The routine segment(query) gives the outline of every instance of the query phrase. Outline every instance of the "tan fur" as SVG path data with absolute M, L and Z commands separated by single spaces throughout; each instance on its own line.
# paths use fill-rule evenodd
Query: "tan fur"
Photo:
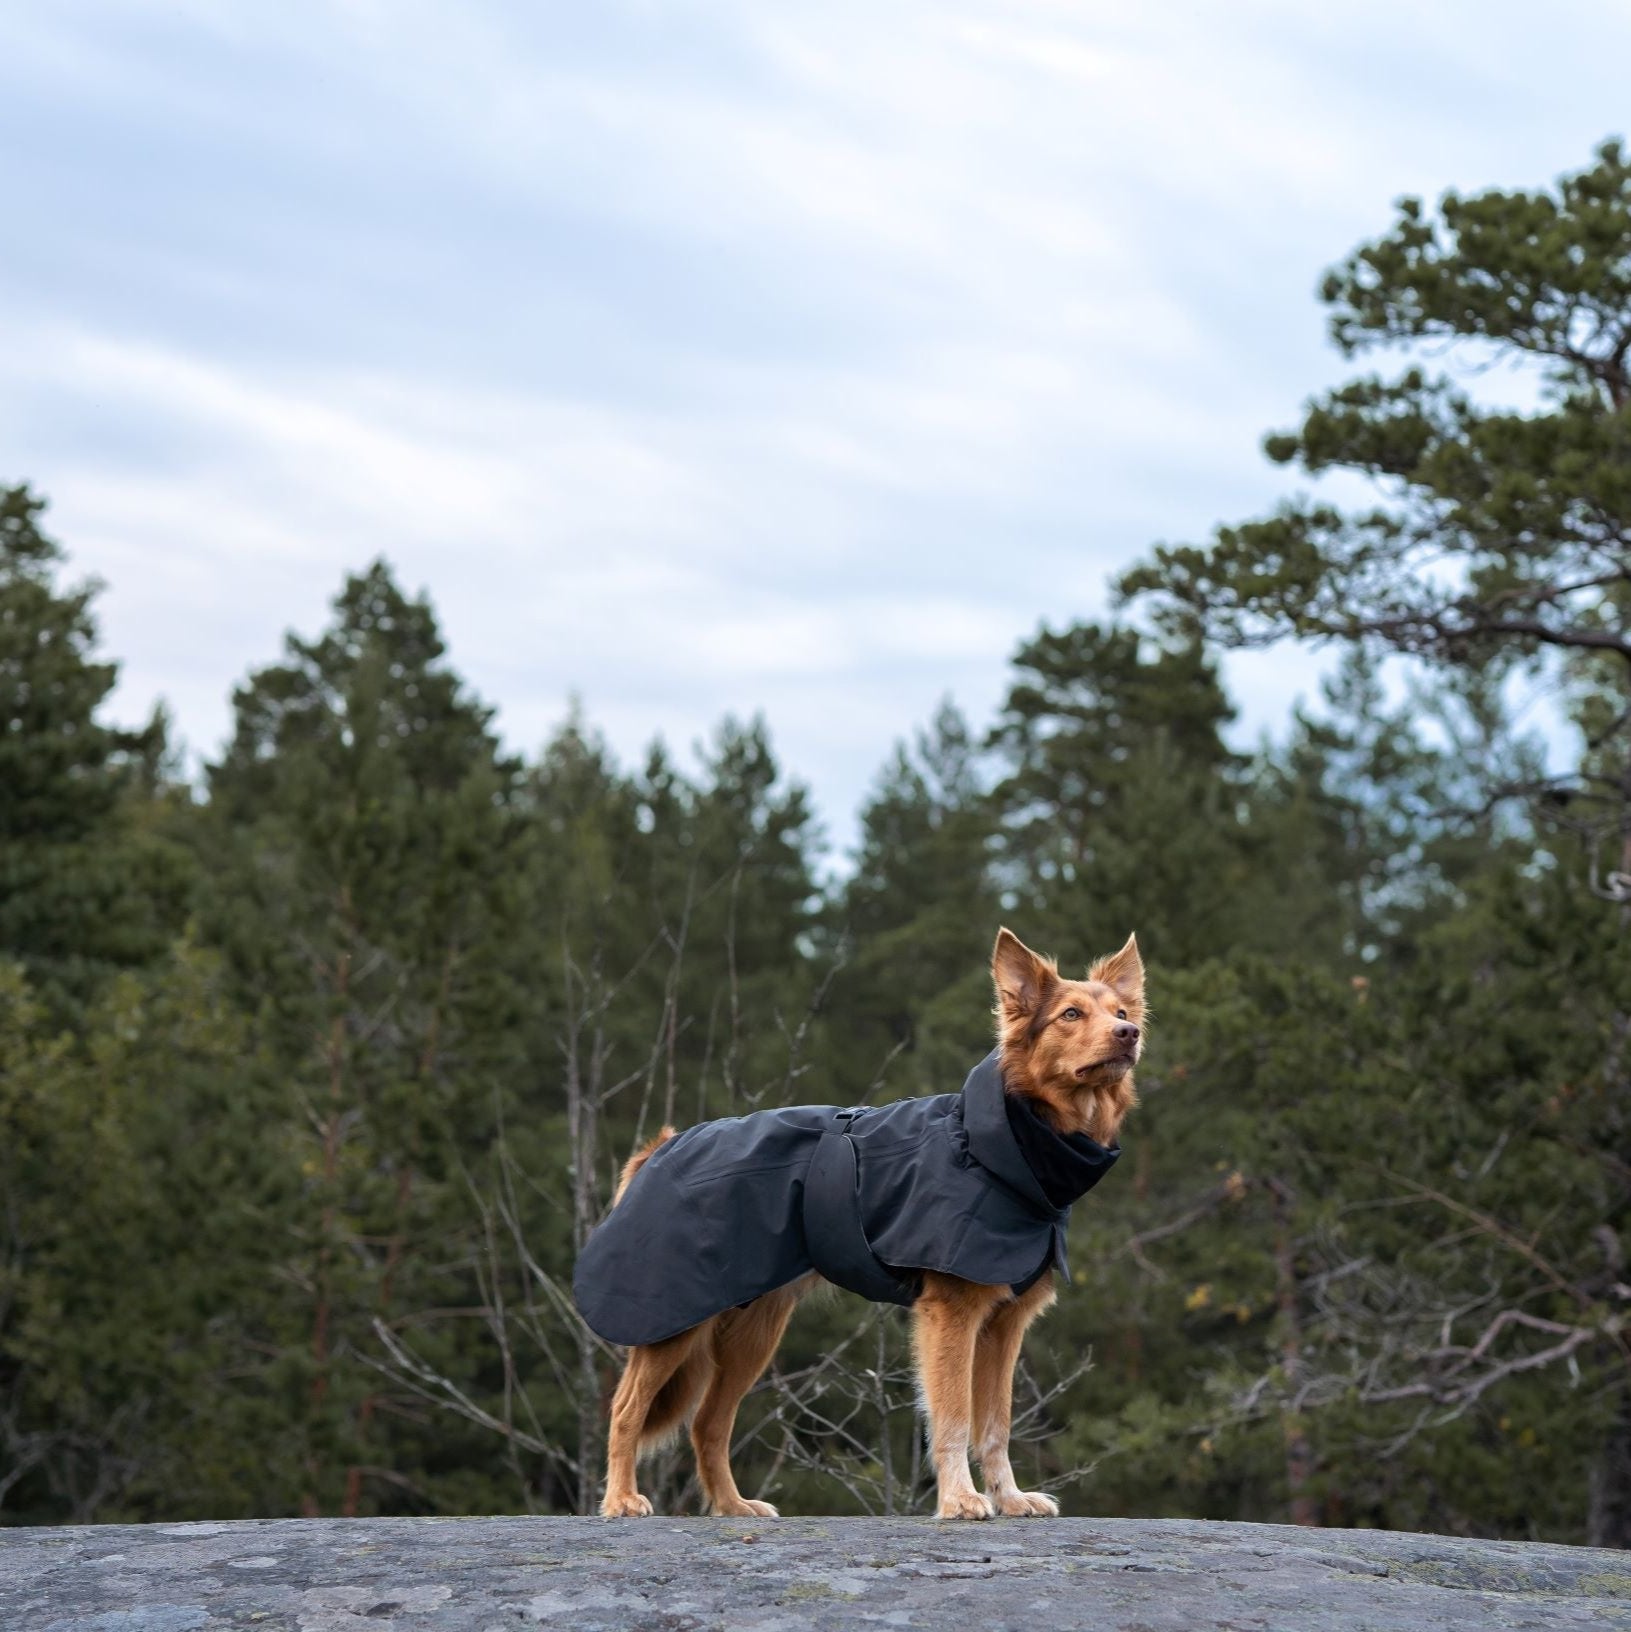
M 659 1133 L 636 1151 L 625 1163 L 613 1196 L 613 1207 L 621 1199 L 633 1178 L 661 1145 L 676 1136 L 676 1130 L 671 1126 L 664 1126 Z
M 999 931 L 993 955 L 993 971 L 997 994 L 996 1014 L 1004 1079 L 1011 1090 L 1028 1095 L 1061 1133 L 1085 1133 L 1105 1144 L 1113 1143 L 1124 1119 L 1137 1102 L 1132 1072 L 1142 1051 L 1142 1029 L 1148 1017 L 1144 994 L 1144 970 L 1134 935 L 1117 953 L 1094 964 L 1083 981 L 1062 978 L 1054 961 L 1035 954 L 1005 928 Z M 1113 1029 L 1124 1020 L 1140 1030 L 1130 1049 L 1113 1037 Z M 1066 1018 L 1074 1008 L 1080 1018 Z
M 913 1308 L 915 1355 L 938 1487 L 937 1514 L 946 1519 L 1057 1515 L 1058 1504 L 1050 1495 L 1018 1490 L 1009 1460 L 1013 1376 L 1025 1331 L 1055 1300 L 1051 1271 L 1018 1298 L 1009 1287 L 980 1285 L 931 1271 Z M 1135 937 L 1073 981 L 1003 928 L 993 951 L 997 1028 L 1005 1081 L 1014 1092 L 1026 1094 L 1061 1133 L 1081 1132 L 1110 1144 L 1137 1099 L 1132 1072 L 1141 1053 L 1145 1021 L 1144 970 Z M 729 1464 L 730 1440 L 739 1404 L 767 1367 L 799 1300 L 819 1279 L 813 1274 L 662 1343 L 632 1348 L 612 1403 L 606 1490 L 600 1511 L 611 1517 L 650 1515 L 652 1505 L 636 1488 L 637 1457 L 689 1418 L 699 1477 L 710 1512 L 736 1517 L 776 1517 L 773 1505 L 741 1496 Z M 614 1198 L 615 1205 L 640 1167 L 676 1130 L 666 1127 L 625 1164 Z M 970 1453 L 980 1462 L 985 1492 L 976 1491 L 970 1472 Z

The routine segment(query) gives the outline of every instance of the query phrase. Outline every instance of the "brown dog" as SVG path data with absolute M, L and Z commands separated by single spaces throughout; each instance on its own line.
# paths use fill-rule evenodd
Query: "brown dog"
M 916 1360 L 938 1486 L 938 1516 L 949 1519 L 1058 1514 L 1057 1501 L 1044 1493 L 1019 1491 L 1009 1460 L 1013 1375 L 1024 1332 L 1055 1298 L 1051 1270 L 1018 1296 L 1010 1286 L 978 1284 L 941 1272 L 926 1272 L 913 1309 Z M 1140 1055 L 1145 1014 L 1144 971 L 1135 937 L 1078 981 L 1061 978 L 1054 962 L 1032 952 L 1005 928 L 998 935 L 992 957 L 1002 1081 L 1010 1094 L 1025 1096 L 1058 1134 L 1084 1134 L 1108 1147 L 1136 1100 L 1132 1071 Z M 775 1517 L 775 1507 L 741 1495 L 729 1465 L 730 1442 L 738 1406 L 773 1356 L 796 1304 L 819 1277 L 808 1275 L 662 1342 L 633 1347 L 612 1403 L 606 1491 L 600 1510 L 607 1516 L 650 1515 L 651 1504 L 635 1487 L 636 1456 L 689 1420 L 699 1477 L 711 1512 L 721 1515 Z M 619 1199 L 640 1167 L 674 1131 L 667 1129 L 627 1162 L 616 1194 Z M 976 1491 L 968 1465 L 971 1448 L 980 1461 L 986 1492 Z

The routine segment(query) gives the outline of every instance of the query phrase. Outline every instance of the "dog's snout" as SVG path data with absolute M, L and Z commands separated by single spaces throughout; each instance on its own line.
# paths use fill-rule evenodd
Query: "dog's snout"
M 1140 1029 L 1137 1025 L 1130 1022 L 1123 1021 L 1117 1023 L 1112 1030 L 1112 1035 L 1117 1042 L 1131 1044 L 1139 1038 Z

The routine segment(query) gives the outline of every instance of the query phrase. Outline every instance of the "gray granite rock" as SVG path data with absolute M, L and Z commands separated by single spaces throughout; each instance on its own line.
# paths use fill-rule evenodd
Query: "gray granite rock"
M 0 1632 L 519 1632 L 542 1625 L 584 1632 L 900 1628 L 1040 1632 L 1082 1628 L 1161 1632 L 1262 1629 L 1266 1632 L 1422 1632 L 1426 1629 L 1631 1628 L 1631 1553 L 1366 1531 L 1319 1531 L 1226 1523 L 1056 1519 L 946 1525 L 929 1519 L 730 1520 L 648 1519 L 307 1520 L 0 1531 Z

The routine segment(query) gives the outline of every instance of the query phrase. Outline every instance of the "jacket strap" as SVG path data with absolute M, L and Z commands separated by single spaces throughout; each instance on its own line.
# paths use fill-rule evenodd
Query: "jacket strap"
M 860 1217 L 858 1161 L 855 1146 L 849 1135 L 849 1125 L 865 1108 L 836 1111 L 831 1125 L 821 1135 L 804 1180 L 803 1217 L 807 1253 L 814 1268 L 832 1283 L 874 1301 L 910 1305 L 921 1290 L 918 1276 L 895 1271 L 878 1260 L 867 1243 Z

